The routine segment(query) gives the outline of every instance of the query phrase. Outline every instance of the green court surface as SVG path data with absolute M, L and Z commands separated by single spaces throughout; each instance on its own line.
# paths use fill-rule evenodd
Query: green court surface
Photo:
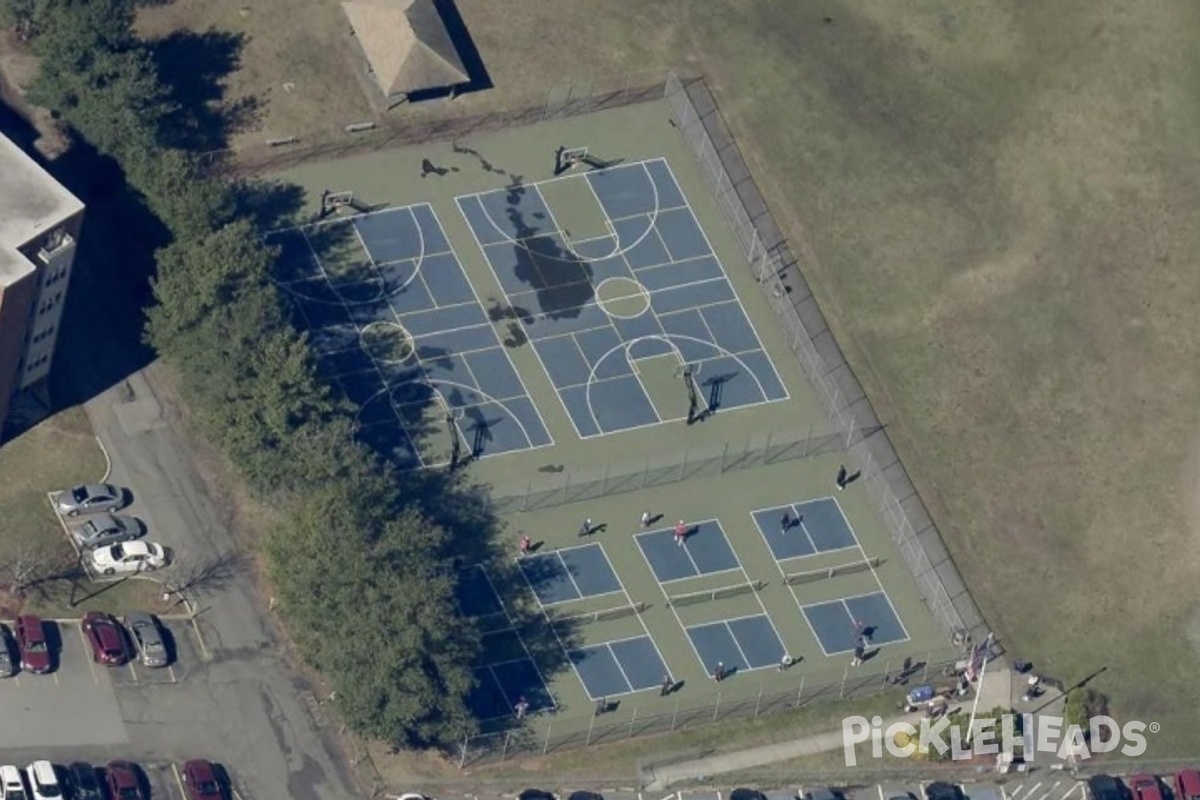
M 455 143 L 437 143 L 303 166 L 276 177 L 305 188 L 315 211 L 322 191 L 347 192 L 377 210 L 351 225 L 339 222 L 275 238 L 285 252 L 279 280 L 304 309 L 326 374 L 361 402 L 364 437 L 406 466 L 438 468 L 457 456 L 471 480 L 489 488 L 507 524 L 497 559 L 464 581 L 460 603 L 490 631 L 521 630 L 497 635 L 479 670 L 479 707 L 492 731 L 523 725 L 548 741 L 606 728 L 738 702 L 767 703 L 876 690 L 908 665 L 913 674 L 955 656 L 921 599 L 915 582 L 861 484 L 833 487 L 842 450 L 679 133 L 668 123 L 666 105 L 652 102 Z M 581 165 L 555 178 L 553 153 L 559 145 L 580 146 L 616 165 L 603 171 Z M 866 663 L 851 667 L 853 645 L 865 630 Z M 517 558 L 522 534 L 538 544 L 533 553 Z M 792 528 L 778 524 L 784 508 L 802 517 Z M 689 531 L 680 545 L 672 529 L 682 521 Z M 731 671 L 721 682 L 712 678 L 718 662 Z M 523 700 L 530 710 L 519 723 L 513 710 Z M 784 654 L 798 662 L 781 671 Z M 687 423 L 693 398 L 698 419 Z

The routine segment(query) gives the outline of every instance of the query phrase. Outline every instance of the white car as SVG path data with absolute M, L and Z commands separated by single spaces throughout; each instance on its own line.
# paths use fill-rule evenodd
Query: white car
M 167 562 L 167 554 L 163 547 L 159 544 L 142 540 L 135 540 L 101 547 L 91 551 L 92 567 L 98 572 L 105 575 L 112 575 L 118 573 L 134 573 L 154 570 L 165 566 Z
M 29 800 L 29 793 L 25 785 L 23 774 L 16 766 L 8 765 L 1 765 L 0 770 L 0 800 Z
M 61 800 L 63 793 L 54 768 L 50 761 L 40 760 L 33 763 L 26 770 L 26 774 L 32 793 L 33 800 Z

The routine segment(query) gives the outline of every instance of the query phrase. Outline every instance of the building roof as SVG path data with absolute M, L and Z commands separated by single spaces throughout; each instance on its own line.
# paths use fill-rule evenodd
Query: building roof
M 0 133 L 0 247 L 0 288 L 29 273 L 33 266 L 17 249 L 82 210 L 84 205 L 52 177 L 27 154 L 5 136 Z
M 468 82 L 469 78 L 433 0 L 347 0 L 342 6 L 382 90 L 389 96 L 452 86 Z

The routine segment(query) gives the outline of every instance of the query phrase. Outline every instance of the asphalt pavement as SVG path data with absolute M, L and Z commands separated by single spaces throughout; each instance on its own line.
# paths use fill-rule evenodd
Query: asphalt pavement
M 192 574 L 212 566 L 214 574 L 187 592 L 195 605 L 197 638 L 191 659 L 181 659 L 179 669 L 185 673 L 177 683 L 123 683 L 114 687 L 128 736 L 123 757 L 149 764 L 176 763 L 192 758 L 207 758 L 225 765 L 242 799 L 343 800 L 358 793 L 346 770 L 336 741 L 314 710 L 318 705 L 302 676 L 288 664 L 274 627 L 260 605 L 249 576 L 236 570 L 238 548 L 219 504 L 210 495 L 185 440 L 176 427 L 177 416 L 165 412 L 144 372 L 139 372 L 88 401 L 84 407 L 112 463 L 108 481 L 131 489 L 134 501 L 129 511 L 146 522 L 149 538 L 170 548 L 179 571 Z M 109 749 L 99 748 L 94 761 L 118 757 Z M 171 570 L 158 574 L 169 579 Z

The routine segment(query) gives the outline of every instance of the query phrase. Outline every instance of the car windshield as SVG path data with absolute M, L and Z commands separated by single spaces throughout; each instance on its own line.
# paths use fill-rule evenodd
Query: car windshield
M 47 648 L 46 643 L 42 641 L 27 642 L 26 649 L 31 652 L 44 652 Z
M 76 502 L 82 502 L 89 496 L 83 487 L 77 487 L 72 491 L 71 495 Z
M 57 797 L 61 796 L 61 790 L 58 784 L 54 783 L 55 784 L 39 784 L 39 794 L 43 797 Z
M 218 786 L 213 780 L 208 780 L 204 781 L 197 782 L 197 788 L 200 794 L 204 795 L 217 794 L 218 790 Z
M 140 792 L 135 786 L 128 786 L 120 789 L 119 796 L 120 800 L 140 800 Z
M 125 552 L 121 545 L 117 544 L 112 546 L 111 553 L 113 559 L 119 561 L 125 557 Z

